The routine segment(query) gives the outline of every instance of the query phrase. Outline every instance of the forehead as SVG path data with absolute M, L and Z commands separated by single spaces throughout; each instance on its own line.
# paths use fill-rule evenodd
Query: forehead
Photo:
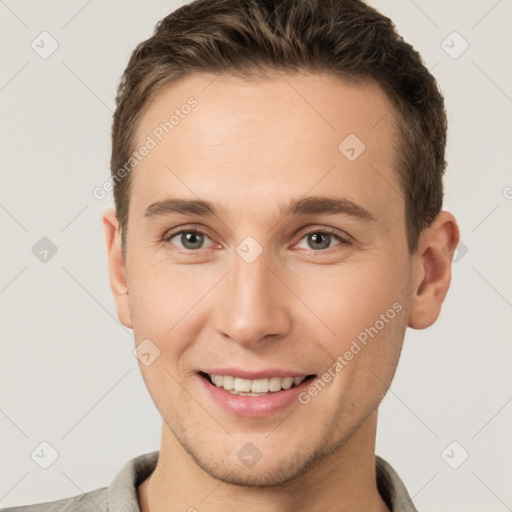
M 243 190 L 249 199 L 258 200 L 270 191 L 280 194 L 285 190 L 294 195 L 303 195 L 314 188 L 316 192 L 332 191 L 361 199 L 378 207 L 402 201 L 398 177 L 395 170 L 396 134 L 393 105 L 382 89 L 375 82 L 347 83 L 327 75 L 279 74 L 264 78 L 243 79 L 229 75 L 196 74 L 171 84 L 158 93 L 140 119 L 134 147 L 139 149 L 151 138 L 153 147 L 134 169 L 132 189 L 148 201 L 167 195 L 177 186 L 185 193 L 211 199 L 219 195 L 228 200 L 234 192 Z
M 230 131 L 237 126 L 245 128 L 241 136 L 257 131 L 264 122 L 264 131 L 270 136 L 277 134 L 286 135 L 279 131 L 282 127 L 308 130 L 312 134 L 325 135 L 330 132 L 335 140 L 351 129 L 369 142 L 376 142 L 371 132 L 382 123 L 381 130 L 377 130 L 374 135 L 382 131 L 389 132 L 394 116 L 394 110 L 388 97 L 377 83 L 369 80 L 349 82 L 324 74 L 311 74 L 297 73 L 293 74 L 275 73 L 264 78 L 255 76 L 242 78 L 227 74 L 216 75 L 203 73 L 190 76 L 173 83 L 157 93 L 150 104 L 145 108 L 140 120 L 136 135 L 137 142 L 142 142 L 141 138 L 155 129 L 160 123 L 168 121 L 174 112 L 180 116 L 172 121 L 173 126 L 173 138 L 178 138 L 190 123 L 180 123 L 184 118 L 180 110 L 186 110 L 188 115 L 187 101 L 191 98 L 196 99 L 198 108 L 193 108 L 194 131 L 201 129 L 202 142 L 215 144 L 223 141 L 224 134 L 221 130 L 225 125 Z M 331 137 L 327 137 L 326 143 L 330 142 Z M 213 124 L 217 130 L 210 130 Z

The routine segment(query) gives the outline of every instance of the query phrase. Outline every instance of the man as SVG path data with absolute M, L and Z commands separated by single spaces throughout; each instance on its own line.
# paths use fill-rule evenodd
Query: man
M 159 23 L 154 35 L 135 49 L 120 83 L 113 126 L 112 179 L 116 208 L 105 211 L 103 219 L 111 284 L 120 321 L 133 330 L 144 381 L 163 419 L 160 450 L 128 461 L 111 486 L 55 502 L 11 509 L 40 511 L 137 510 L 144 512 L 181 511 L 416 511 L 399 476 L 388 463 L 374 454 L 378 407 L 394 376 L 407 327 L 424 329 L 436 321 L 450 283 L 452 258 L 460 236 L 455 217 L 442 209 L 446 121 L 442 95 L 416 52 L 397 35 L 391 21 L 358 0 L 279 0 L 198 0 L 175 11 Z

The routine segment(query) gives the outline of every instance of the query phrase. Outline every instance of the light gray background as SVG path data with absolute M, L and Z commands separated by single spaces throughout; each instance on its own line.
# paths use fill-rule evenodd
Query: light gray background
M 133 350 L 132 332 L 118 323 L 108 281 L 101 213 L 113 203 L 110 197 L 98 202 L 91 191 L 109 177 L 111 119 L 117 82 L 135 45 L 150 35 L 156 22 L 179 4 L 171 1 L 69 1 L 65 2 L 0 0 L 1 73 L 0 78 L 1 160 L 0 219 L 2 227 L 0 292 L 1 310 L 1 427 L 0 506 L 8 506 L 55 500 L 109 485 L 127 459 L 159 448 L 161 421 L 141 378 Z M 444 92 L 449 116 L 449 137 L 445 208 L 457 215 L 466 251 L 454 265 L 452 285 L 437 324 L 424 331 L 408 331 L 397 375 L 381 408 L 376 451 L 397 469 L 420 511 L 503 511 L 512 509 L 512 466 L 511 307 L 511 241 L 512 177 L 510 173 L 512 133 L 512 1 L 377 0 L 371 3 L 394 20 L 400 32 L 421 52 Z M 44 440 L 58 450 L 59 458 L 45 471 L 29 455 Z M 60 46 L 48 59 L 42 59 L 30 46 L 42 31 L 48 31 Z M 469 43 L 469 48 L 455 60 L 440 45 L 455 30 Z M 40 238 L 47 237 L 59 248 L 57 254 L 44 264 L 31 251 Z M 466 449 L 470 457 L 457 469 L 451 469 L 440 454 L 454 440 L 461 446 L 447 452 L 456 463 Z M 452 37 L 445 42 L 456 52 L 463 42 Z

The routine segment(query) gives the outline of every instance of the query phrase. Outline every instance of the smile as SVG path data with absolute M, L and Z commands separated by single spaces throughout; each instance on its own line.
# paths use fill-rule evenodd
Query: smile
M 263 396 L 269 393 L 273 393 L 289 389 L 302 383 L 307 378 L 303 376 L 280 378 L 282 377 L 274 377 L 251 380 L 227 375 L 222 375 L 206 374 L 209 378 L 211 383 L 218 387 L 221 387 L 232 394 L 246 396 Z
M 278 413 L 286 408 L 298 403 L 297 396 L 309 386 L 316 375 L 297 375 L 284 371 L 251 372 L 238 369 L 219 371 L 209 370 L 211 371 L 198 371 L 197 375 L 202 388 L 208 397 L 219 407 L 230 415 L 250 417 L 268 417 Z M 275 373 L 283 373 L 284 375 L 276 377 Z M 228 375 L 233 372 L 239 375 Z

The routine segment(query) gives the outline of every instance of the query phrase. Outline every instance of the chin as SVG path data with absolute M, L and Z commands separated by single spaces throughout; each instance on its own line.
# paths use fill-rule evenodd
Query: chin
M 246 487 L 257 487 L 255 488 L 281 486 L 294 479 L 306 471 L 305 465 L 296 460 L 287 460 L 281 463 L 277 462 L 272 464 L 262 465 L 259 468 L 255 467 L 263 463 L 260 460 L 254 468 L 245 468 L 241 463 L 233 462 L 229 464 L 221 465 L 212 461 L 204 461 L 196 460 L 197 464 L 212 477 L 227 484 Z
M 300 453 L 296 448 L 286 453 L 276 453 L 275 449 L 268 456 L 260 452 L 259 459 L 249 468 L 238 456 L 238 451 L 235 457 L 225 454 L 217 454 L 210 452 L 205 455 L 198 445 L 191 447 L 180 441 L 182 446 L 200 468 L 213 478 L 231 485 L 255 488 L 281 486 L 296 479 L 316 466 L 337 448 L 329 445 L 324 445 L 307 449 L 304 444 L 300 448 Z

